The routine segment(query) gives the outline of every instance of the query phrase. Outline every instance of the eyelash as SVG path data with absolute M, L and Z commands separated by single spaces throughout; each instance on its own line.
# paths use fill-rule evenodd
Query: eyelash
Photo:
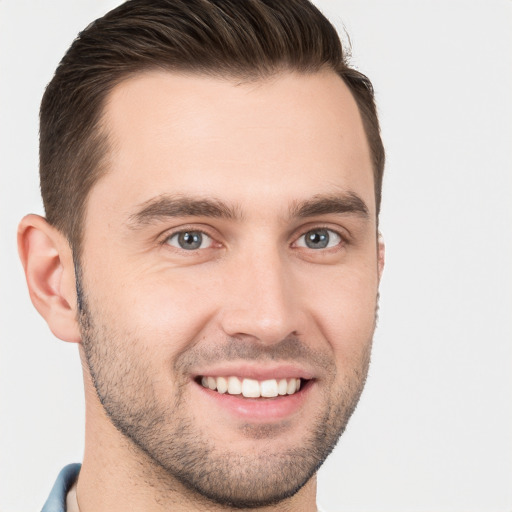
M 332 251 L 340 248 L 340 246 L 346 246 L 349 242 L 348 237 L 340 232 L 327 226 L 320 225 L 318 226 L 310 227 L 306 230 L 302 231 L 300 235 L 296 237 L 291 245 L 296 245 L 299 241 L 309 233 L 317 231 L 326 231 L 331 234 L 333 234 L 340 239 L 333 247 L 328 247 L 315 249 L 306 247 L 304 245 L 298 246 L 316 252 L 321 252 Z M 171 245 L 169 241 L 173 238 L 186 233 L 198 233 L 207 237 L 211 240 L 211 244 L 217 243 L 215 237 L 207 231 L 203 229 L 195 228 L 191 226 L 190 228 L 181 229 L 177 231 L 166 234 L 160 243 L 161 246 L 168 245 L 185 253 L 193 254 L 200 250 L 205 250 L 211 248 L 211 247 L 192 249 L 185 249 Z
M 214 243 L 214 238 L 207 233 L 201 230 L 193 229 L 183 230 L 175 232 L 169 235 L 163 240 L 163 244 L 167 244 L 177 249 L 180 249 L 187 252 L 192 252 L 200 249 L 200 247 L 196 249 L 186 249 L 179 247 L 173 246 L 169 243 L 173 238 L 178 237 L 185 234 L 199 234 L 210 239 L 211 243 Z M 207 248 L 203 248 L 203 250 Z
M 340 246 L 348 244 L 346 237 L 339 232 L 333 229 L 326 226 L 316 226 L 311 228 L 304 232 L 297 238 L 295 240 L 294 244 L 297 244 L 299 240 L 300 240 L 310 233 L 325 231 L 329 233 L 330 239 L 333 234 L 339 239 L 335 245 L 331 247 L 327 247 L 318 249 L 307 248 L 314 251 L 318 251 L 323 249 L 325 251 L 330 250 L 334 250 Z

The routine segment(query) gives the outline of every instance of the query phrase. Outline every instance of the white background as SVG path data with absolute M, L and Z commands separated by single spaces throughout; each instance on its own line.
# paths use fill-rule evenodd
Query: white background
M 344 25 L 352 38 L 354 64 L 374 81 L 388 156 L 381 224 L 387 243 L 387 264 L 381 290 L 381 310 L 369 380 L 359 407 L 339 445 L 319 474 L 319 501 L 328 511 L 401 512 L 425 511 L 446 512 L 512 512 L 512 8 L 512 0 L 451 0 L 435 1 L 326 0 L 316 2 L 339 28 Z M 100 0 L 0 0 L 0 404 L 0 512 L 39 511 L 61 466 L 82 459 L 84 421 L 81 373 L 76 346 L 55 340 L 30 303 L 15 246 L 16 223 L 27 212 L 43 213 L 38 188 L 37 152 L 38 108 L 44 87 L 77 32 L 119 2 Z

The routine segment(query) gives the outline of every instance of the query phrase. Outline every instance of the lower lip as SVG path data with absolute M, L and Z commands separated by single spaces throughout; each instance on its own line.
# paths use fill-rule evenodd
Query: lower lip
M 245 420 L 265 422 L 285 419 L 299 412 L 312 389 L 314 385 L 314 381 L 308 381 L 300 390 L 292 395 L 286 395 L 273 398 L 245 398 L 241 395 L 236 395 L 222 394 L 204 387 L 197 383 L 193 382 L 203 397 L 229 413 L 237 417 Z

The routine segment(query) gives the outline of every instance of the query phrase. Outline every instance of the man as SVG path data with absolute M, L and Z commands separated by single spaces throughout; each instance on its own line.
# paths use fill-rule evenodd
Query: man
M 71 46 L 46 91 L 41 106 L 40 173 L 46 218 L 29 214 L 19 227 L 19 248 L 32 301 L 57 338 L 79 344 L 84 373 L 86 404 L 86 441 L 83 464 L 64 468 L 43 511 L 273 510 L 316 511 L 316 471 L 334 447 L 359 399 L 368 369 L 385 250 L 377 232 L 384 156 L 371 85 L 365 77 L 348 67 L 335 29 L 307 0 L 193 0 L 131 0 L 90 25 Z

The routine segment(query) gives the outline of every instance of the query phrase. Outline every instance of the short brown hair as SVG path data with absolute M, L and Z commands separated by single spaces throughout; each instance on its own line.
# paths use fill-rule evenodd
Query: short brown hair
M 380 208 L 384 155 L 371 82 L 361 73 L 350 67 L 336 30 L 315 6 L 306 0 L 130 0 L 89 25 L 74 41 L 59 65 L 43 96 L 40 113 L 40 171 L 41 189 L 47 220 L 67 236 L 75 255 L 79 254 L 83 219 L 87 197 L 96 180 L 106 171 L 105 156 L 108 151 L 108 138 L 101 128 L 101 120 L 106 99 L 113 87 L 131 75 L 150 69 L 180 70 L 215 76 L 225 76 L 254 80 L 287 70 L 309 73 L 325 68 L 334 70 L 347 84 L 359 108 L 373 160 L 375 195 L 378 215 Z

